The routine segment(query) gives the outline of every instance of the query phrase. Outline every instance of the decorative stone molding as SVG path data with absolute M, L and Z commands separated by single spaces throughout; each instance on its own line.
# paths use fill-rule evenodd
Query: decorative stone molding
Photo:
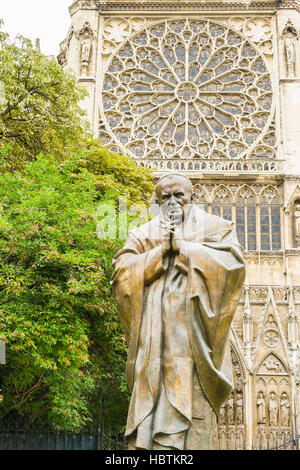
M 232 160 L 223 161 L 219 160 L 199 160 L 201 159 L 187 160 L 157 159 L 153 160 L 149 159 L 150 160 L 136 160 L 137 164 L 154 170 L 158 172 L 174 171 L 191 172 L 211 173 L 215 174 L 218 172 L 224 174 L 224 172 L 235 173 L 239 174 L 244 173 L 258 173 L 262 172 L 270 174 L 282 174 L 284 161 L 277 160 L 273 161 L 237 160 L 232 161 Z

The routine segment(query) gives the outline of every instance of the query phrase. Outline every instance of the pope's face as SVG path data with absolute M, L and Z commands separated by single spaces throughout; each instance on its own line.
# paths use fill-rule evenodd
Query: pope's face
M 190 183 L 184 179 L 179 177 L 170 179 L 167 178 L 160 183 L 157 188 L 157 196 L 159 204 L 162 210 L 164 215 L 171 216 L 174 220 L 179 222 L 183 220 L 184 214 L 184 205 L 191 203 L 192 192 Z

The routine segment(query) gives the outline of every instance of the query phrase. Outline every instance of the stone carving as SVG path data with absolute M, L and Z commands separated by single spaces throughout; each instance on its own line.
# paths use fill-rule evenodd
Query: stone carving
M 234 425 L 234 395 L 232 394 L 231 393 L 230 397 L 227 402 L 227 412 L 228 424 L 230 425 Z
M 289 426 L 290 406 L 290 404 L 286 392 L 283 392 L 281 396 L 280 406 L 281 412 L 281 426 Z
M 239 392 L 242 390 L 243 386 L 243 377 L 240 365 L 238 359 L 238 358 L 233 348 L 232 347 L 231 352 L 232 360 L 234 376 L 235 389 L 239 391 Z
M 141 28 L 145 25 L 146 21 L 146 18 L 140 17 L 132 17 L 134 18 L 130 18 L 130 23 L 133 30 L 137 30 Z
M 268 404 L 269 418 L 269 422 L 270 426 L 277 426 L 278 424 L 278 404 L 276 396 L 277 395 L 273 392 L 271 392 Z
M 237 393 L 236 408 L 236 424 L 239 425 L 243 424 L 243 396 L 240 392 L 238 395 Z
M 226 403 L 223 403 L 220 409 L 219 420 L 219 424 L 222 425 L 226 425 Z
M 126 435 L 131 449 L 210 449 L 217 445 L 217 428 L 216 415 L 232 390 L 232 384 L 226 379 L 230 360 L 230 350 L 226 340 L 245 275 L 242 252 L 231 223 L 203 212 L 191 204 L 193 186 L 187 177 L 170 174 L 160 179 L 156 187 L 156 195 L 160 210 L 158 216 L 140 227 L 131 231 L 124 247 L 114 258 L 113 291 L 128 340 L 127 378 L 132 395 L 128 415 Z M 209 316 L 212 322 L 203 329 L 200 317 L 205 321 Z M 215 279 L 218 275 L 218 290 L 215 289 Z M 224 364 L 222 374 L 217 364 Z M 209 275 L 205 274 L 209 258 Z M 207 333 L 211 337 L 207 345 Z M 223 249 L 227 252 L 226 263 Z M 212 350 L 214 355 L 207 354 Z M 205 291 L 203 281 L 205 275 Z
M 293 36 L 286 36 L 284 40 L 285 44 L 286 57 L 287 61 L 287 67 L 288 77 L 291 78 L 295 76 L 295 62 L 296 58 L 295 49 L 295 40 Z
M 277 328 L 277 324 L 275 320 L 274 321 L 274 316 L 271 314 L 269 314 L 266 323 L 266 328 L 269 329 L 273 329 Z
M 277 330 L 270 329 L 266 331 L 263 337 L 263 341 L 266 346 L 271 347 L 269 348 L 275 347 L 279 344 L 280 340 L 279 334 Z
M 107 20 L 104 25 L 104 35 L 106 39 L 112 42 L 119 43 L 121 42 L 130 34 L 131 30 L 129 22 L 124 18 L 112 18 L 108 20 Z
M 272 27 L 270 21 L 265 18 L 255 17 L 256 18 L 251 18 L 246 21 L 244 27 L 244 32 L 252 41 L 257 42 L 265 41 L 271 38 L 272 32 Z
M 243 17 L 235 16 L 231 16 L 230 18 L 229 16 L 228 22 L 233 28 L 238 30 L 242 30 L 245 22 L 245 18 Z
M 296 248 L 300 248 L 300 201 L 298 201 L 295 207 L 295 213 L 294 211 L 295 217 L 295 244 Z
M 264 394 L 261 390 L 258 394 L 257 400 L 256 405 L 257 403 L 257 423 L 260 424 L 265 424 L 266 422 L 266 406 L 265 401 Z
M 81 59 L 82 71 L 82 75 L 85 76 L 87 75 L 88 66 L 90 62 L 92 42 L 88 33 L 85 33 L 81 41 Z
M 258 369 L 258 374 L 267 375 L 274 375 L 278 374 L 283 375 L 287 374 L 287 372 L 286 368 L 280 359 L 275 355 L 271 353 L 267 357 L 267 358 L 263 361 Z
M 92 39 L 94 38 L 94 34 L 88 22 L 85 23 L 79 32 L 77 36 L 80 42 L 80 54 L 81 72 L 82 76 L 88 76 L 88 68 L 91 60 L 92 44 Z
M 288 78 L 294 78 L 296 70 L 296 42 L 298 38 L 298 34 L 296 30 L 289 19 L 282 33 L 282 36 L 284 43 L 286 57 L 287 73 Z
M 272 371 L 279 372 L 281 370 L 281 366 L 280 362 L 275 360 L 275 359 L 271 357 L 268 361 L 266 361 L 263 363 L 266 367 L 267 369 Z
M 102 51 L 104 55 L 108 55 L 112 53 L 115 49 L 115 45 L 110 41 L 106 40 L 104 40 L 102 46 Z
M 273 100 L 271 79 L 265 59 L 245 36 L 232 30 L 230 26 L 210 20 L 186 20 L 162 21 L 148 25 L 128 37 L 112 56 L 104 76 L 102 97 L 107 103 L 103 112 L 107 130 L 111 132 L 120 147 L 134 158 L 153 161 L 178 157 L 182 160 L 189 160 L 200 157 L 204 159 L 221 160 L 246 158 L 254 150 L 254 146 L 264 135 L 264 140 L 259 146 L 257 158 L 263 156 L 274 158 L 273 148 L 276 144 L 275 132 L 268 129 Z M 105 52 L 108 45 L 125 37 L 129 27 L 124 19 L 112 18 L 105 25 Z M 130 125 L 125 124 L 129 116 L 133 119 Z M 225 44 L 227 48 L 226 57 L 224 51 Z M 121 99 L 114 101 L 116 95 Z

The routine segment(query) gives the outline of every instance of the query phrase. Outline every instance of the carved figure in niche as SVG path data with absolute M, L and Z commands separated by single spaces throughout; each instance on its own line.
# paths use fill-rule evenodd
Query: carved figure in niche
M 226 423 L 226 403 L 223 403 L 220 409 L 219 420 L 219 424 L 221 425 L 225 425 Z
M 265 424 L 266 422 L 266 408 L 265 403 L 264 394 L 261 390 L 258 394 L 257 401 L 257 423 L 260 424 Z
M 269 314 L 268 317 L 266 324 L 266 328 L 268 329 L 271 328 L 269 329 L 275 328 L 277 327 L 277 323 L 276 323 L 272 314 Z
M 87 69 L 90 62 L 91 52 L 92 42 L 90 37 L 88 33 L 86 32 L 83 37 L 81 44 L 81 59 L 82 71 L 83 75 L 87 75 Z
M 289 35 L 285 37 L 285 46 L 287 62 L 287 67 L 288 77 L 291 78 L 295 76 L 295 39 L 294 35 L 290 33 Z
M 296 59 L 296 41 L 298 37 L 297 31 L 292 24 L 290 20 L 289 20 L 286 25 L 283 31 L 282 35 L 284 42 L 286 56 L 287 70 L 287 74 L 289 78 L 295 77 Z
M 234 423 L 234 398 L 233 394 L 231 394 L 227 402 L 227 409 L 228 423 L 229 425 L 233 425 Z
M 270 397 L 268 404 L 269 418 L 269 422 L 270 426 L 277 426 L 278 424 L 278 404 L 276 396 L 277 395 L 273 392 L 271 392 Z
M 284 391 L 281 396 L 280 406 L 281 410 L 281 426 L 288 426 L 289 424 L 290 406 L 286 391 L 285 393 Z
M 238 393 L 236 403 L 236 423 L 238 424 L 242 424 L 243 422 L 243 397 L 241 393 Z
M 296 248 L 300 248 L 300 201 L 298 201 L 295 208 L 295 244 Z

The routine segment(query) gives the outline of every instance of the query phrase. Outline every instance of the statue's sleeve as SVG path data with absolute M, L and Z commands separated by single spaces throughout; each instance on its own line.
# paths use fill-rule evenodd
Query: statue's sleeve
M 142 235 L 138 236 L 130 232 L 124 248 L 117 253 L 113 261 L 114 272 L 111 283 L 115 299 L 120 315 L 123 328 L 127 338 L 128 347 L 127 370 L 127 378 L 130 391 L 133 387 L 134 373 L 134 366 L 137 354 L 139 334 L 143 310 L 144 296 L 146 286 L 162 275 L 166 271 L 168 261 L 162 257 L 162 246 L 157 246 L 148 250 L 147 247 L 149 246 Z
M 245 275 L 245 268 L 243 258 L 243 251 L 239 244 L 232 224 L 220 220 L 216 225 L 214 233 L 207 234 L 201 242 L 197 242 L 197 237 L 192 241 L 182 240 L 180 244 L 180 252 L 175 261 L 176 266 L 187 273 L 188 279 L 187 306 L 190 335 L 194 358 L 204 392 L 216 412 L 227 397 L 231 390 L 231 380 L 225 369 L 224 361 L 230 327 L 238 302 Z

